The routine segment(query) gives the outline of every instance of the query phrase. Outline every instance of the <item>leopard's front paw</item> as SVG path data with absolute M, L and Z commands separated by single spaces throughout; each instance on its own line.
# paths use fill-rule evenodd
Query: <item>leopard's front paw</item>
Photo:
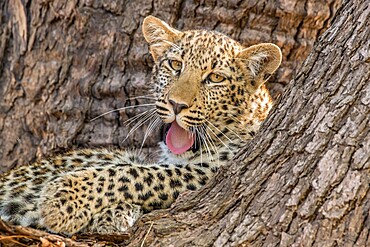
M 121 233 L 125 231 L 132 226 L 143 213 L 142 208 L 138 205 L 132 204 L 121 201 L 116 204 L 110 205 L 103 209 L 99 212 L 94 215 L 92 220 L 86 230 L 88 232 L 94 232 L 102 234 L 117 234 Z

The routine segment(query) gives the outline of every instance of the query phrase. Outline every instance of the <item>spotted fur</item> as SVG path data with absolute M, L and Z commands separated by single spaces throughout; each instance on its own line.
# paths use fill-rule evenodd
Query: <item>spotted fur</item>
M 226 164 L 240 147 L 253 137 L 270 110 L 272 103 L 268 92 L 263 84 L 278 67 L 281 60 L 280 48 L 272 44 L 261 44 L 246 48 L 224 35 L 213 31 L 196 30 L 180 32 L 157 18 L 150 16 L 143 21 L 143 32 L 155 62 L 153 70 L 153 91 L 157 98 L 155 112 L 157 122 L 168 124 L 176 121 L 180 127 L 196 136 L 196 141 L 191 150 L 179 155 L 173 154 L 168 148 L 165 142 L 160 143 L 162 152 L 159 160 L 151 161 L 127 151 L 100 149 L 74 150 L 64 154 L 45 159 L 28 166 L 17 167 L 0 177 L 0 214 L 2 219 L 15 224 L 43 228 L 53 232 L 68 234 L 87 232 L 111 233 L 124 231 L 135 223 L 141 214 L 157 209 L 169 207 L 183 190 L 195 190 L 206 184 L 214 175 L 220 166 Z

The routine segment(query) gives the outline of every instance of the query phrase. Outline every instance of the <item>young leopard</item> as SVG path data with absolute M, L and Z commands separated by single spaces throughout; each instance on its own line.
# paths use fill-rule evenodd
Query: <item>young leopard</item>
M 219 166 L 226 164 L 246 141 L 250 140 L 268 114 L 272 104 L 268 91 L 263 84 L 278 67 L 281 62 L 281 51 L 275 44 L 260 44 L 245 48 L 235 41 L 217 32 L 200 30 L 186 31 L 178 31 L 159 19 L 149 16 L 143 21 L 143 31 L 155 63 L 152 79 L 157 100 L 154 109 L 155 120 L 168 126 L 164 141 L 160 145 L 162 150 L 160 159 L 155 162 L 150 162 L 129 152 L 120 150 L 94 149 L 76 150 L 9 171 L 0 178 L 0 215 L 3 220 L 16 224 L 41 228 L 49 231 L 70 235 L 83 232 L 111 233 L 124 231 L 133 224 L 142 213 L 169 207 L 183 190 L 196 190 L 205 184 L 217 171 Z

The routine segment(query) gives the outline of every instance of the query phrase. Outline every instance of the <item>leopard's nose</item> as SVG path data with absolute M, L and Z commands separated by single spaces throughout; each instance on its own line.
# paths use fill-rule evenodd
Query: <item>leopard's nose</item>
M 175 115 L 177 115 L 184 109 L 188 108 L 190 107 L 186 104 L 184 103 L 180 103 L 173 101 L 175 100 L 169 99 L 169 101 L 173 108 Z

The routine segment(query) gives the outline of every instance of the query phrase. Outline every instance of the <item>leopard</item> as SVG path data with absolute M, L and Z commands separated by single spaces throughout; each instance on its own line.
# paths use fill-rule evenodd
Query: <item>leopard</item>
M 133 150 L 109 148 L 95 148 L 77 149 L 44 158 L 31 164 L 17 167 L 1 175 L 0 180 L 0 218 L 11 224 L 32 227 L 67 236 L 89 232 L 105 234 L 119 233 L 129 230 L 141 216 L 154 210 L 169 208 L 183 191 L 197 191 L 216 175 L 222 166 L 227 166 L 238 151 L 254 137 L 273 106 L 273 102 L 265 83 L 281 64 L 282 55 L 279 47 L 271 43 L 261 43 L 246 47 L 228 36 L 213 30 L 192 30 L 180 31 L 155 16 L 147 16 L 142 23 L 143 35 L 148 44 L 153 63 L 152 77 L 150 83 L 156 101 L 150 113 L 156 123 L 163 128 L 163 139 L 159 143 L 160 152 L 157 158 L 151 159 Z

